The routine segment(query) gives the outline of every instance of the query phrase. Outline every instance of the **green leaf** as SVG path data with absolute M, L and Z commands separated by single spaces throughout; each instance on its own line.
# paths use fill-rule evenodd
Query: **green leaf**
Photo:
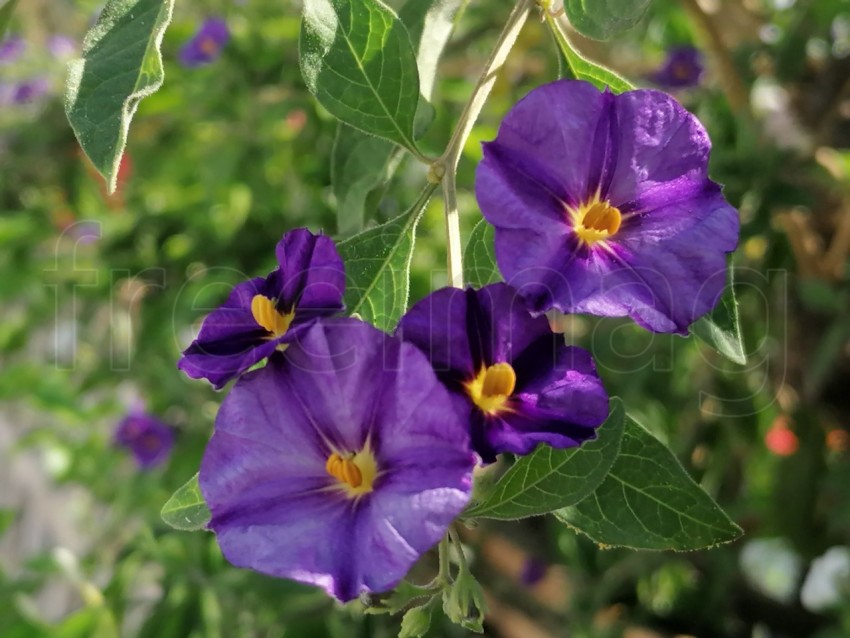
M 10 24 L 12 16 L 18 2 L 18 0 L 7 0 L 0 9 L 0 41 L 4 38 Z
M 625 412 L 621 399 L 614 397 L 611 402 L 611 413 L 599 430 L 598 438 L 578 448 L 554 449 L 542 443 L 532 454 L 520 458 L 498 481 L 483 501 L 474 504 L 464 514 L 464 518 L 480 517 L 509 520 L 545 514 L 577 503 L 590 494 L 601 484 L 617 457 L 623 432 Z
M 648 9 L 651 0 L 564 0 L 564 8 L 572 26 L 579 32 L 588 37 L 599 40 L 604 40 L 632 27 L 640 21 Z
M 409 293 L 410 264 L 412 257 L 415 239 L 415 230 L 422 213 L 437 185 L 429 185 L 410 209 L 389 222 L 362 232 L 337 244 L 338 250 L 345 264 L 347 282 L 344 300 L 349 313 L 358 315 L 363 319 L 386 331 L 392 330 L 406 309 Z
M 608 475 L 595 491 L 576 505 L 554 512 L 558 519 L 602 545 L 658 550 L 694 550 L 732 541 L 742 533 L 706 492 L 689 476 L 669 449 L 627 415 L 619 455 Z
M 628 80 L 608 69 L 587 59 L 574 48 L 560 22 L 554 19 L 547 10 L 545 16 L 551 31 L 563 55 L 572 76 L 576 79 L 588 81 L 602 91 L 607 87 L 616 93 L 621 93 L 636 88 Z
M 83 150 L 107 181 L 110 192 L 115 190 L 119 163 L 125 147 L 130 123 L 141 99 L 154 92 L 162 85 L 164 77 L 160 48 L 164 32 L 171 19 L 174 0 L 109 0 L 83 42 L 83 58 L 70 62 L 65 97 L 65 112 Z
M 337 222 L 339 235 L 346 236 L 363 228 L 366 218 L 365 204 L 370 193 L 388 182 L 402 158 L 402 153 L 398 146 L 387 141 L 364 133 L 341 122 L 338 128 L 332 155 L 331 170 L 331 178 L 333 189 L 337 202 Z
M 332 155 L 331 179 L 337 203 L 338 233 L 344 237 L 362 229 L 369 216 L 365 208 L 367 197 L 391 179 L 403 156 L 399 147 L 395 144 L 340 123 Z M 429 103 L 435 82 L 438 62 L 452 30 L 456 13 L 463 0 L 408 0 L 399 12 L 399 18 L 408 30 L 413 48 L 417 52 L 416 59 L 421 93 L 414 121 L 414 138 L 419 138 L 427 129 L 433 119 L 434 109 Z
M 184 531 L 192 531 L 204 529 L 211 517 L 209 510 L 200 491 L 197 472 L 191 479 L 174 493 L 161 509 L 161 517 L 165 523 L 176 529 Z
M 413 137 L 414 119 L 419 99 L 419 84 L 415 54 L 405 27 L 391 9 L 376 0 L 305 0 L 300 40 L 300 54 L 302 74 L 309 89 L 328 111 L 351 126 L 395 142 L 418 154 Z
M 744 365 L 748 362 L 741 334 L 738 303 L 734 293 L 734 281 L 733 269 L 729 269 L 730 281 L 725 292 L 717 305 L 712 311 L 695 322 L 690 328 L 690 332 L 711 346 L 721 354 L 736 363 Z
M 432 613 L 438 599 L 435 597 L 428 603 L 418 607 L 414 607 L 407 611 L 403 617 L 401 623 L 398 638 L 419 638 L 427 633 L 430 627 Z
M 494 249 L 494 227 L 482 218 L 475 226 L 472 231 L 464 251 L 463 259 L 464 267 L 464 279 L 468 285 L 482 286 L 503 280 L 496 264 Z

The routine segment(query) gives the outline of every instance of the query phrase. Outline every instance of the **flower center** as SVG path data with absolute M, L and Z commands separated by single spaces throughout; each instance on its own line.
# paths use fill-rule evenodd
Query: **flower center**
M 484 412 L 491 415 L 510 409 L 506 407 L 506 403 L 513 392 L 516 384 L 516 374 L 510 363 L 502 362 L 482 368 L 478 375 L 471 381 L 466 384 L 466 390 L 473 402 Z
M 344 490 L 350 498 L 373 492 L 373 485 L 378 473 L 376 460 L 368 443 L 358 453 L 344 453 L 334 452 L 328 457 L 325 468 L 328 474 L 333 477 L 339 482 L 338 486 Z
M 597 194 L 592 200 L 580 206 L 578 210 L 570 210 L 574 231 L 579 238 L 589 246 L 613 237 L 621 227 L 622 215 L 618 208 L 612 206 L 606 201 L 601 201 Z
M 216 54 L 218 50 L 218 45 L 216 41 L 211 37 L 207 36 L 203 36 L 200 40 L 199 44 L 199 48 L 201 52 L 208 56 L 212 56 Z
M 287 331 L 295 315 L 294 311 L 283 313 L 277 310 L 276 306 L 274 301 L 262 295 L 256 295 L 252 298 L 251 307 L 252 315 L 257 324 L 272 334 L 273 338 L 278 338 L 284 335 Z

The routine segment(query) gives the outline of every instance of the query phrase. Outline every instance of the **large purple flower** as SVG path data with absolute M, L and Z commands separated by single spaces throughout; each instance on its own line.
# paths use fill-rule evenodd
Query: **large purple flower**
M 474 449 L 485 462 L 492 462 L 498 453 L 528 454 L 542 441 L 556 448 L 573 447 L 595 437 L 595 430 L 608 416 L 608 397 L 596 373 L 591 356 L 584 349 L 565 346 L 562 336 L 553 334 L 545 317 L 532 317 L 516 291 L 506 284 L 492 284 L 479 290 L 444 288 L 433 293 L 412 307 L 399 323 L 399 334 L 428 354 L 438 376 L 453 393 L 457 407 L 469 425 Z
M 678 46 L 670 49 L 664 62 L 654 73 L 650 74 L 649 79 L 660 87 L 671 89 L 692 87 L 699 85 L 704 69 L 701 52 L 693 46 Z
M 495 226 L 496 262 L 507 281 L 518 288 L 536 314 L 553 308 L 566 313 L 581 312 L 604 316 L 628 316 L 652 331 L 686 333 L 689 325 L 715 305 L 725 285 L 726 257 L 737 245 L 739 225 L 738 213 L 723 197 L 720 186 L 706 176 L 710 142 L 701 124 L 668 94 L 652 90 L 635 90 L 618 95 L 599 91 L 587 82 L 563 80 L 534 89 L 506 115 L 495 141 L 484 144 L 484 158 L 477 169 L 476 196 L 485 218 Z
M 364 591 L 382 592 L 395 586 L 418 558 L 438 541 L 469 500 L 474 456 L 469 449 L 468 434 L 426 358 L 416 348 L 353 318 L 320 321 L 283 355 L 275 355 L 265 368 L 244 375 L 224 400 L 201 465 L 200 487 L 213 515 L 209 526 L 216 534 L 224 556 L 235 565 L 316 585 L 342 600 L 351 600 Z
M 117 427 L 114 437 L 114 443 L 118 446 L 128 449 L 133 455 L 139 466 L 143 469 L 149 469 L 164 462 L 168 457 L 174 445 L 174 434 L 172 428 L 153 416 L 137 408 L 130 411 L 121 421 Z
M 237 285 L 223 305 L 206 317 L 197 339 L 184 352 L 177 366 L 192 378 L 207 378 L 218 390 L 230 380 L 298 338 L 317 317 L 333 315 L 343 308 L 342 300 L 345 284 L 344 266 L 332 240 L 325 235 L 315 235 L 306 229 L 296 229 L 285 234 L 277 246 L 276 251 L 279 267 L 265 278 L 255 278 Z
M 231 36 L 226 22 L 220 18 L 210 18 L 204 21 L 193 37 L 184 44 L 179 53 L 179 61 L 188 68 L 192 68 L 207 64 L 218 58 Z

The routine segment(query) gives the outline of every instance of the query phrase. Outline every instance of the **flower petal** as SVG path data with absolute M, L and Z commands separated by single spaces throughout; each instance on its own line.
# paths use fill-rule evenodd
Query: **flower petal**
M 323 235 L 315 235 L 306 229 L 296 229 L 286 233 L 276 247 L 276 255 L 280 265 L 277 297 L 279 310 L 288 311 L 297 307 L 296 321 L 304 321 L 319 316 L 333 314 L 343 308 L 342 300 L 345 288 L 345 276 L 343 263 L 331 238 Z

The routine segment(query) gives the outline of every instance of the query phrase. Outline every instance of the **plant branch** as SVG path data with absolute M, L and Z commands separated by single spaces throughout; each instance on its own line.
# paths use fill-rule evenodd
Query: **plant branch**
M 696 0 L 681 0 L 682 6 L 703 33 L 706 40 L 706 45 L 719 66 L 719 78 L 721 86 L 733 111 L 738 115 L 749 115 L 749 100 L 746 86 L 723 39 L 720 30 L 712 19 L 702 8 Z
M 449 285 L 456 287 L 463 287 L 462 250 L 456 191 L 456 172 L 462 150 L 483 107 L 492 89 L 499 71 L 502 67 L 531 10 L 534 0 L 520 0 L 513 9 L 504 28 L 497 41 L 482 73 L 462 113 L 444 153 L 431 169 L 430 174 L 442 182 L 445 207 Z

